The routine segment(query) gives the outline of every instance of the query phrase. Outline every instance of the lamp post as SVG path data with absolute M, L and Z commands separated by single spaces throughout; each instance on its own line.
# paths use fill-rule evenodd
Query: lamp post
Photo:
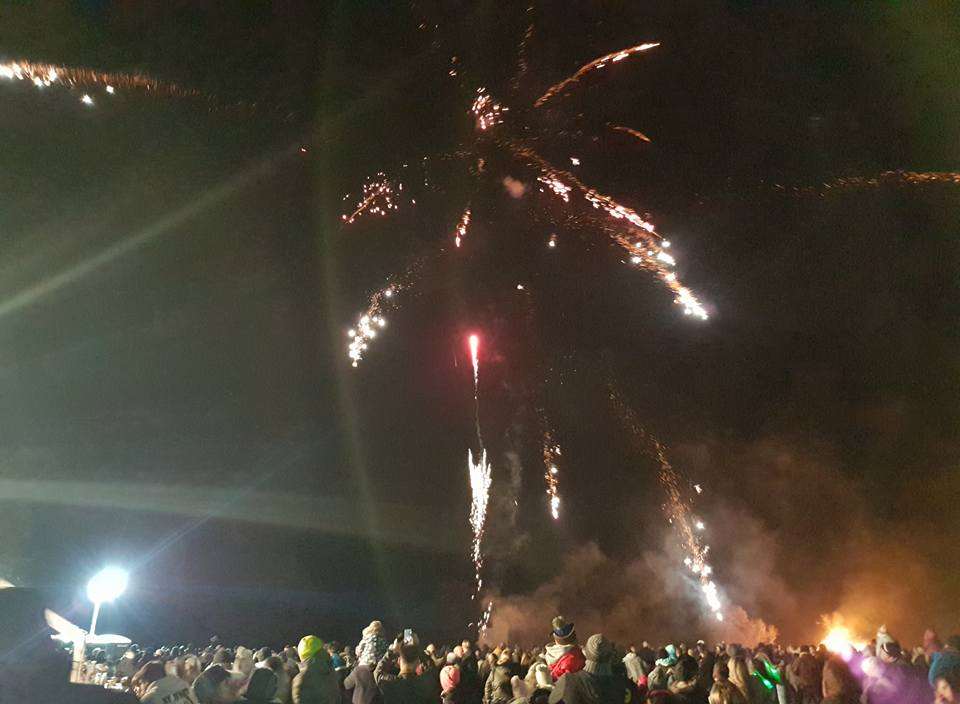
M 115 567 L 106 567 L 94 576 L 87 585 L 87 596 L 94 603 L 94 608 L 89 633 L 90 637 L 94 635 L 101 606 L 104 602 L 113 601 L 123 593 L 127 587 L 129 575 L 125 570 Z

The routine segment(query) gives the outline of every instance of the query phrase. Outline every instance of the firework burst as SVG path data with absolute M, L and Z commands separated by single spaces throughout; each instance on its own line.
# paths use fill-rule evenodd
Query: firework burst
M 585 76 L 593 72 L 617 63 L 635 54 L 657 47 L 660 43 L 644 43 L 602 56 L 584 65 L 572 75 L 550 87 L 547 91 L 534 102 L 534 107 L 540 107 L 553 97 L 564 92 L 579 81 Z

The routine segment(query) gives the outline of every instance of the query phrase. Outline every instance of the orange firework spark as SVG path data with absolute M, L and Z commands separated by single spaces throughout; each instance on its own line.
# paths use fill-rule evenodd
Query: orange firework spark
M 395 309 L 399 304 L 399 294 L 413 285 L 425 262 L 426 257 L 419 257 L 403 272 L 392 277 L 385 286 L 373 294 L 366 309 L 358 316 L 357 323 L 347 331 L 348 342 L 348 356 L 353 367 L 358 367 L 370 343 L 387 324 L 384 312 L 388 309 Z
M 692 508 L 681 487 L 681 478 L 667 459 L 664 446 L 655 438 L 649 435 L 640 424 L 635 413 L 613 388 L 609 386 L 609 398 L 622 424 L 626 427 L 638 450 L 655 458 L 659 466 L 658 478 L 665 491 L 666 499 L 663 509 L 667 520 L 678 533 L 685 552 L 684 564 L 696 577 L 705 602 L 717 620 L 721 622 L 725 619 L 720 599 L 718 587 L 711 576 L 713 570 L 706 559 L 709 550 L 698 534 L 705 529 L 703 522 L 692 517 Z
M 672 291 L 678 304 L 682 305 L 685 314 L 707 319 L 708 313 L 691 290 L 680 283 L 674 271 L 675 258 L 666 251 L 671 244 L 657 233 L 652 223 L 646 220 L 635 211 L 619 203 L 612 198 L 587 186 L 569 172 L 558 169 L 534 151 L 513 141 L 500 142 L 517 156 L 528 160 L 542 172 L 539 181 L 547 186 L 565 202 L 569 202 L 569 195 L 574 189 L 595 208 L 601 210 L 614 220 L 623 220 L 634 227 L 627 230 L 622 229 L 606 230 L 608 235 L 628 254 L 630 263 L 654 272 L 667 288 Z
M 464 211 L 460 220 L 455 230 L 454 242 L 456 247 L 460 247 L 463 239 L 467 234 L 471 217 L 471 208 L 468 206 Z
M 841 176 L 815 186 L 786 186 L 779 184 L 774 185 L 778 190 L 791 192 L 803 195 L 814 195 L 822 197 L 834 193 L 839 193 L 861 189 L 876 188 L 886 185 L 900 185 L 921 186 L 935 184 L 960 185 L 960 172 L 923 172 L 899 170 L 881 172 L 874 176 Z
M 543 458 L 545 471 L 544 476 L 546 487 L 546 493 L 549 499 L 550 514 L 554 520 L 559 519 L 560 500 L 559 491 L 559 458 L 562 454 L 562 449 L 555 441 L 550 430 L 546 429 L 543 436 Z
M 379 173 L 363 185 L 361 198 L 351 213 L 342 215 L 341 218 L 344 224 L 351 224 L 364 214 L 381 215 L 386 215 L 389 211 L 398 209 L 398 205 L 394 200 L 397 193 L 403 191 L 403 184 L 399 183 L 395 189 L 393 184 L 383 173 Z M 349 198 L 349 193 L 344 199 Z
M 0 63 L 0 78 L 11 80 L 29 81 L 38 88 L 42 88 L 57 84 L 70 88 L 87 88 L 102 87 L 107 94 L 114 94 L 117 89 L 133 89 L 160 95 L 182 97 L 198 97 L 202 95 L 198 90 L 186 89 L 174 83 L 165 82 L 142 74 L 111 73 L 85 68 L 63 66 L 19 60 Z M 81 101 L 89 105 L 93 105 L 93 98 L 85 93 Z
M 647 135 L 635 129 L 624 126 L 607 123 L 607 126 L 612 130 L 625 133 L 649 144 L 652 140 Z
M 474 115 L 476 119 L 476 125 L 479 130 L 484 131 L 493 126 L 503 122 L 503 118 L 502 113 L 509 109 L 494 101 L 492 97 L 487 93 L 485 88 L 482 87 L 477 89 L 477 95 L 471 107 L 471 111 Z
M 617 63 L 634 54 L 659 46 L 659 43 L 645 43 L 602 56 L 581 67 L 577 72 L 560 82 L 552 86 L 539 98 L 534 102 L 534 107 L 540 107 L 551 98 L 567 89 L 570 85 L 578 82 L 586 75 L 593 71 L 601 69 L 611 64 Z

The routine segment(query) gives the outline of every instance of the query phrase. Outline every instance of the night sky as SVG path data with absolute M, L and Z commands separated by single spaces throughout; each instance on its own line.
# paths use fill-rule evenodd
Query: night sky
M 838 177 L 874 178 L 888 170 L 952 172 L 960 163 L 960 9 L 947 3 L 715 2 L 497 2 L 87 2 L 6 3 L 0 11 L 0 60 L 18 59 L 149 75 L 200 91 L 202 97 L 160 97 L 127 90 L 84 107 L 77 91 L 0 80 L 0 577 L 46 589 L 53 604 L 83 625 L 90 616 L 82 585 L 106 561 L 133 568 L 131 592 L 103 611 L 101 626 L 148 642 L 221 638 L 281 642 L 312 631 L 350 641 L 372 617 L 452 639 L 473 619 L 466 449 L 474 439 L 472 380 L 463 336 L 482 332 L 481 420 L 494 467 L 486 577 L 525 638 L 552 610 L 621 638 L 695 637 L 710 627 L 678 564 L 653 460 L 638 454 L 606 401 L 608 383 L 618 388 L 682 473 L 705 488 L 696 509 L 706 522 L 717 581 L 731 602 L 780 629 L 784 640 L 815 639 L 819 615 L 839 609 L 865 635 L 885 621 L 904 642 L 916 642 L 927 625 L 958 629 L 958 525 L 960 185 L 881 178 L 879 184 L 839 186 Z M 544 246 L 553 227 L 500 185 L 505 174 L 533 186 L 531 172 L 474 136 L 469 93 L 482 84 L 504 101 L 542 154 L 560 165 L 579 157 L 578 177 L 650 216 L 673 243 L 682 277 L 709 306 L 710 321 L 690 321 L 648 274 L 623 266 L 602 234 L 566 226 L 556 252 Z M 475 214 L 467 251 L 430 266 L 357 370 L 348 367 L 345 331 L 386 277 L 450 235 L 468 199 Z M 337 224 L 365 178 L 381 170 L 434 184 L 429 197 L 385 219 Z M 596 56 L 647 40 L 662 46 L 587 80 L 546 111 L 528 107 L 543 90 Z M 543 405 L 564 448 L 561 521 L 550 521 L 543 489 L 536 407 Z M 476 184 L 454 153 L 477 147 L 490 172 Z M 654 140 L 645 145 L 608 130 L 607 122 L 638 128 Z M 518 43 L 532 20 L 524 75 L 515 83 Z M 447 76 L 455 54 L 461 75 Z

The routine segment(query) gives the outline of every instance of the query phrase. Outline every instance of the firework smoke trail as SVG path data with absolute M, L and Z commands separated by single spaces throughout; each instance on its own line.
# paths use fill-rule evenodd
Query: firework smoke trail
M 475 462 L 472 451 L 468 449 L 468 467 L 472 498 L 469 519 L 473 534 L 472 556 L 475 568 L 476 591 L 473 596 L 474 600 L 480 594 L 483 582 L 482 577 L 483 558 L 482 544 L 492 481 L 492 468 L 487 459 L 487 452 L 483 445 L 479 415 L 479 351 L 480 339 L 477 334 L 470 334 L 468 338 L 473 373 L 475 410 L 475 425 L 480 451 L 479 462 Z M 486 631 L 491 616 L 493 605 L 492 600 L 485 610 L 479 623 L 479 637 Z
M 470 351 L 473 371 L 474 393 L 475 427 L 479 446 L 482 450 L 484 446 L 481 432 L 479 410 L 479 359 L 478 355 L 479 349 L 479 337 L 475 334 L 471 334 L 468 338 L 468 343 Z
M 534 103 L 534 107 L 539 107 L 555 96 L 581 80 L 587 74 L 623 60 L 634 54 L 659 46 L 659 42 L 655 43 L 646 43 L 638 45 L 602 56 L 583 66 L 571 76 L 552 86 L 539 98 Z
M 478 356 L 479 346 L 479 337 L 475 334 L 471 334 L 468 339 L 469 348 L 471 353 L 471 358 L 473 373 L 475 400 L 478 400 L 478 388 L 479 360 Z
M 710 547 L 704 544 L 700 536 L 705 527 L 702 521 L 693 517 L 691 505 L 684 492 L 680 476 L 667 459 L 664 447 L 657 439 L 649 435 L 640 424 L 635 413 L 614 389 L 609 387 L 609 398 L 618 416 L 641 451 L 654 457 L 659 465 L 658 478 L 665 492 L 666 498 L 663 508 L 667 520 L 678 534 L 685 553 L 684 564 L 696 577 L 703 599 L 717 621 L 723 622 L 724 614 L 717 585 L 711 577 L 713 570 L 706 559 Z
M 548 427 L 544 432 L 542 450 L 545 473 L 544 477 L 549 504 L 550 514 L 554 520 L 558 520 L 561 500 L 559 494 L 559 458 L 563 452 L 560 445 L 555 442 L 551 431 Z M 545 421 L 541 412 L 541 421 L 545 426 Z
M 614 220 L 622 220 L 632 225 L 633 229 L 608 231 L 608 235 L 627 253 L 630 263 L 655 273 L 664 285 L 673 292 L 676 302 L 683 306 L 684 313 L 706 320 L 709 316 L 705 309 L 693 292 L 679 281 L 674 271 L 675 259 L 666 251 L 671 245 L 655 229 L 653 224 L 641 217 L 637 212 L 584 184 L 571 173 L 556 168 L 533 150 L 516 142 L 502 140 L 497 142 L 518 157 L 529 160 L 541 173 L 537 179 L 565 202 L 570 203 L 570 193 L 576 190 L 582 198 Z
M 117 89 L 138 90 L 153 94 L 171 97 L 203 97 L 197 90 L 183 88 L 174 83 L 164 82 L 142 74 L 110 73 L 84 68 L 63 66 L 19 60 L 0 63 L 0 78 L 11 80 L 28 81 L 40 89 L 56 84 L 70 89 L 79 88 L 102 88 L 108 94 L 114 94 Z M 94 100 L 88 93 L 80 99 L 84 104 L 92 105 Z
M 345 225 L 351 224 L 365 214 L 386 216 L 390 211 L 396 211 L 399 206 L 394 200 L 398 193 L 403 191 L 403 184 L 399 182 L 395 188 L 393 183 L 381 172 L 370 179 L 363 185 L 361 198 L 351 213 L 341 214 L 341 219 Z M 349 198 L 349 193 L 343 199 Z
M 649 143 L 652 141 L 647 135 L 635 129 L 624 126 L 607 123 L 608 128 L 614 131 L 625 133 L 642 141 Z

